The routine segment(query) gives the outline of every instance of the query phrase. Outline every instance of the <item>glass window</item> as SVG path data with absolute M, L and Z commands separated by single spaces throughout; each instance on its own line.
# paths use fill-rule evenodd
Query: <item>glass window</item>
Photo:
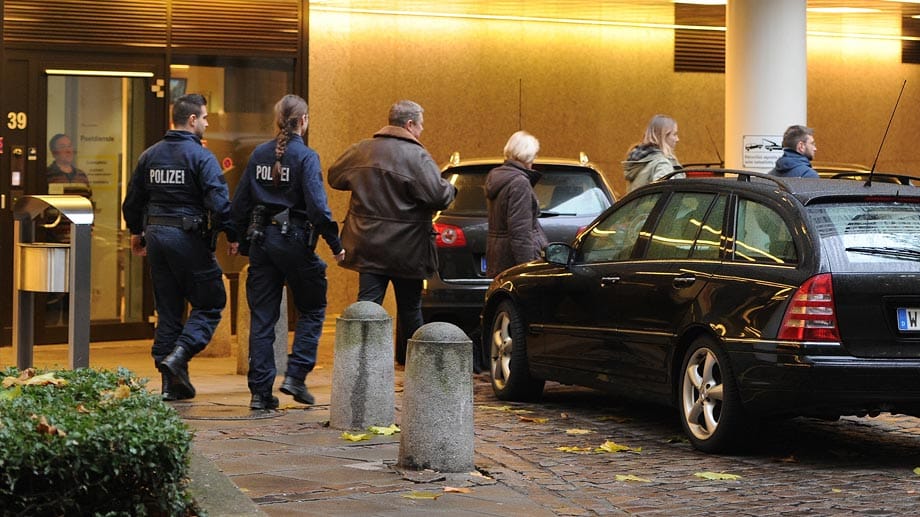
M 660 197 L 660 193 L 655 193 L 638 198 L 620 207 L 610 214 L 590 231 L 582 240 L 580 251 L 581 261 L 585 263 L 595 263 L 629 259 L 649 215 Z
M 705 193 L 681 192 L 673 195 L 669 201 L 656 228 L 652 234 L 649 249 L 647 255 L 648 259 L 688 259 L 692 249 L 714 198 L 715 194 Z
M 779 214 L 771 208 L 754 201 L 743 199 L 739 201 L 736 222 L 736 237 L 734 255 L 735 261 L 781 264 L 794 264 L 798 262 L 792 235 L 785 223 Z
M 693 249 L 691 253 L 691 258 L 707 260 L 718 260 L 720 257 L 722 232 L 726 203 L 727 203 L 726 196 L 719 196 L 701 228 Z
M 859 272 L 901 271 L 908 272 L 920 272 L 920 241 L 917 237 L 920 233 L 920 204 L 891 202 L 861 201 L 859 202 L 823 204 L 808 206 L 808 213 L 817 224 L 823 255 L 827 257 L 832 271 Z

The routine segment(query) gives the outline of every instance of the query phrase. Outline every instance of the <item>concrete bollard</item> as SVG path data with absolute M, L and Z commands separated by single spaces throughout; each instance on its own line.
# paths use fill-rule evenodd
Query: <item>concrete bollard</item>
M 360 301 L 348 306 L 336 321 L 336 325 L 332 388 L 330 402 L 330 426 L 336 429 L 351 430 L 363 430 L 370 426 L 388 426 L 395 423 L 393 320 L 380 305 L 369 301 Z
M 232 339 L 231 324 L 231 310 L 229 284 L 229 278 L 224 274 L 223 279 L 224 288 L 227 295 L 227 302 L 221 314 L 221 319 L 209 344 L 198 356 L 203 357 L 218 357 L 222 358 L 231 356 L 231 343 Z
M 473 449 L 474 441 L 472 358 L 472 342 L 460 328 L 450 323 L 434 322 L 422 326 L 408 341 L 404 380 L 403 411 L 401 422 L 398 466 L 409 469 L 428 469 L 449 473 L 469 472 L 475 470 Z
M 246 264 L 239 273 L 238 289 L 237 326 L 237 374 L 244 375 L 248 374 L 249 346 L 251 315 L 246 294 L 246 281 L 248 277 L 249 264 Z M 279 375 L 283 375 L 286 371 L 287 359 L 289 348 L 288 343 L 289 333 L 288 329 L 287 288 L 282 291 L 280 307 L 280 315 L 275 327 L 274 355 L 276 368 Z

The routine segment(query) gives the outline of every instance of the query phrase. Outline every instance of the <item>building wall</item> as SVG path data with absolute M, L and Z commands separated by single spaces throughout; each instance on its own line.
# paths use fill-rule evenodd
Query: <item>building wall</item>
M 385 124 L 389 105 L 402 98 L 414 99 L 425 108 L 425 130 L 421 139 L 437 162 L 445 162 L 454 150 L 465 156 L 498 156 L 510 134 L 522 127 L 541 139 L 541 155 L 576 157 L 581 150 L 602 167 L 618 193 L 626 192 L 619 161 L 640 137 L 648 120 L 656 113 L 670 114 L 678 121 L 681 140 L 676 151 L 682 163 L 715 162 L 724 154 L 724 75 L 673 72 L 673 30 L 552 23 L 322 12 L 314 10 L 310 15 L 309 69 L 310 145 L 318 151 L 325 170 L 351 143 L 369 136 Z M 809 121 L 788 121 L 815 126 L 819 160 L 871 165 L 903 79 L 909 80 L 877 169 L 906 171 L 920 176 L 916 145 L 920 123 L 912 116 L 920 102 L 920 91 L 911 91 L 920 67 L 900 64 L 900 41 L 808 37 Z M 329 265 L 329 313 L 337 313 L 356 299 L 358 274 Z M 349 194 L 330 190 L 331 209 L 339 221 L 345 216 Z M 323 257 L 333 264 L 328 249 L 322 249 Z

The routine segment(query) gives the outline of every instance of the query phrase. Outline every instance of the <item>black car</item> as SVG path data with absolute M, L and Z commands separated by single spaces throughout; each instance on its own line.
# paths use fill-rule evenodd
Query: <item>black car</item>
M 454 202 L 446 209 L 437 213 L 433 221 L 435 231 L 439 265 L 437 274 L 426 281 L 422 299 L 422 309 L 425 322 L 444 321 L 453 323 L 468 332 L 478 327 L 486 290 L 491 280 L 486 274 L 487 205 L 483 186 L 488 172 L 503 163 L 503 158 L 461 160 L 455 152 L 449 163 L 443 167 L 441 175 L 459 189 Z M 571 242 L 575 235 L 614 202 L 614 196 L 601 171 L 582 154 L 580 160 L 547 158 L 538 158 L 532 167 L 544 174 L 534 188 L 542 210 L 540 222 L 550 241 Z
M 920 188 L 890 183 L 813 179 L 783 179 L 735 170 L 738 178 L 721 177 L 725 171 L 709 171 L 712 177 L 662 180 L 632 192 L 599 217 L 570 244 L 552 243 L 545 249 L 545 259 L 506 270 L 491 282 L 483 312 L 483 342 L 490 344 L 492 387 L 501 400 L 534 400 L 540 397 L 546 380 L 591 387 L 678 407 L 684 429 L 695 448 L 712 453 L 736 448 L 759 419 L 797 416 L 832 417 L 886 413 L 920 414 Z

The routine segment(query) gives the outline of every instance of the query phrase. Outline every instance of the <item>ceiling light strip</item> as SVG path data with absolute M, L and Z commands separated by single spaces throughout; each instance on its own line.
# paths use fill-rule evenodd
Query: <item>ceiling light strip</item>
M 580 19 L 521 16 L 472 14 L 462 13 L 443 13 L 419 11 L 406 11 L 329 7 L 310 5 L 311 12 L 336 12 L 354 14 L 388 15 L 445 18 L 506 21 L 554 23 L 600 26 L 666 29 L 684 29 L 714 31 L 725 32 L 725 27 L 709 26 L 684 25 L 657 23 L 626 22 Z
M 458 13 L 443 13 L 419 11 L 410 11 L 333 7 L 311 4 L 310 8 L 311 12 L 331 12 L 338 13 L 444 18 L 507 21 L 529 22 L 621 27 L 664 29 L 682 29 L 708 31 L 725 32 L 725 27 L 655 23 L 625 22 L 579 19 L 502 15 L 493 15 Z M 856 33 L 840 33 L 824 31 L 806 31 L 807 36 L 862 39 L 909 41 L 920 41 L 920 37 Z
M 154 76 L 154 73 L 150 72 L 122 71 L 100 70 L 85 70 L 63 69 L 45 69 L 45 73 L 48 75 L 86 76 L 126 77 L 143 77 L 148 78 Z

